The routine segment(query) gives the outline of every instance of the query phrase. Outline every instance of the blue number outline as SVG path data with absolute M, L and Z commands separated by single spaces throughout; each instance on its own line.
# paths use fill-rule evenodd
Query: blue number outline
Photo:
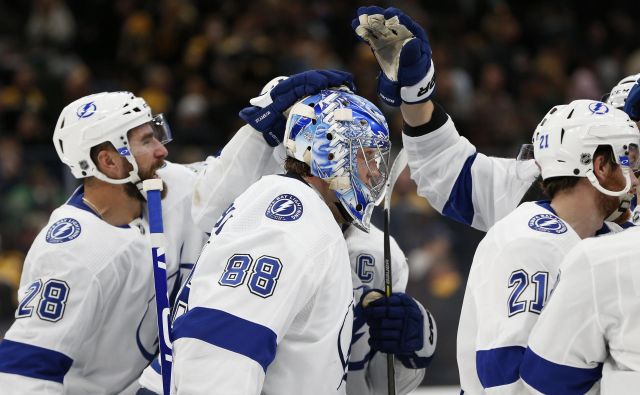
M 225 269 L 220 278 L 218 282 L 222 286 L 226 286 L 235 288 L 243 284 L 246 278 L 247 273 L 253 261 L 252 257 L 248 254 L 233 254 L 229 259 L 226 264 Z M 231 275 L 235 273 L 239 273 L 243 273 L 239 276 L 234 278 L 230 278 Z M 237 262 L 241 262 L 241 267 L 232 267 L 232 265 Z
M 529 281 L 529 277 L 527 272 L 521 269 L 511 272 L 509 279 L 509 284 L 508 288 L 514 288 L 511 293 L 508 300 L 508 316 L 510 317 L 523 312 L 527 310 L 527 301 L 520 301 L 518 300 L 528 285 Z
M 42 290 L 41 299 L 38 306 L 37 313 L 41 319 L 52 322 L 56 322 L 63 318 L 64 313 L 69 294 L 70 288 L 68 284 L 64 281 L 55 279 L 50 279 L 43 285 Z M 51 302 L 55 305 L 57 311 L 59 305 L 59 311 L 51 312 L 47 311 L 47 307 Z M 50 295 L 51 291 L 56 288 L 53 286 L 59 286 L 59 291 L 64 296 L 60 297 L 60 293 L 56 295 Z
M 357 256 L 356 272 L 358 276 L 363 283 L 370 283 L 373 279 L 373 274 L 374 270 L 369 268 L 375 268 L 375 258 L 369 254 L 364 253 Z
M 539 271 L 531 276 L 531 282 L 535 284 L 535 299 L 530 301 L 529 302 L 529 311 L 538 314 L 540 314 L 548 298 L 547 291 L 548 286 L 548 281 L 549 273 L 545 271 Z
M 253 266 L 251 274 L 248 281 L 247 286 L 252 294 L 259 296 L 263 298 L 267 298 L 273 295 L 278 280 L 282 269 L 282 262 L 277 258 L 272 256 L 264 255 L 258 258 Z M 258 283 L 259 279 L 265 279 L 269 282 L 263 287 Z M 264 268 L 267 264 L 272 266 L 271 271 L 265 273 Z
M 39 293 L 42 288 L 42 281 L 39 279 L 32 283 L 29 287 L 25 296 L 19 304 L 15 316 L 16 319 L 20 318 L 24 318 L 31 317 L 33 312 L 34 306 L 27 306 Z

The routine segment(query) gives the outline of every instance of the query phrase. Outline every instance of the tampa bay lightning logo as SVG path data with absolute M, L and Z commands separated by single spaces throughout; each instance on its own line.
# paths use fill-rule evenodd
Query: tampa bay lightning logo
M 528 225 L 531 229 L 541 232 L 550 233 L 561 234 L 566 232 L 567 228 L 565 224 L 556 216 L 551 214 L 538 214 L 533 217 L 529 220 Z
M 78 221 L 74 219 L 70 218 L 64 218 L 54 223 L 49 229 L 46 234 L 46 242 L 54 244 L 61 243 L 73 240 L 79 236 L 81 232 L 81 227 Z
M 83 118 L 87 118 L 93 115 L 96 111 L 96 106 L 93 101 L 88 103 L 84 104 L 79 107 L 78 108 L 76 113 L 79 119 Z
M 294 221 L 300 218 L 303 212 L 303 207 L 301 201 L 293 195 L 289 194 L 281 194 L 270 203 L 265 213 L 265 215 L 269 218 L 280 221 Z
M 127 147 L 117 148 L 118 153 L 122 156 L 130 156 L 130 152 L 128 148 Z
M 600 102 L 594 102 L 589 105 L 589 109 L 593 114 L 600 115 L 605 114 L 609 112 L 609 109 L 604 103 Z

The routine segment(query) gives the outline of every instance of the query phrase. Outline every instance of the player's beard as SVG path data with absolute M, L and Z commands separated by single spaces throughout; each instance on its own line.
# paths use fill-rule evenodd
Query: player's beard
M 161 161 L 148 169 L 138 169 L 138 174 L 141 180 L 140 183 L 144 181 L 144 180 L 156 178 L 156 171 L 164 166 L 164 161 Z M 146 204 L 146 199 L 140 191 L 137 186 L 131 183 L 126 183 L 128 184 L 124 184 L 124 190 L 127 195 L 140 201 Z M 161 192 L 161 198 L 164 199 L 168 192 L 168 188 L 167 184 L 163 180 L 163 188 Z
M 600 207 L 602 207 L 602 213 L 605 219 L 609 217 L 620 205 L 621 201 L 619 197 L 600 194 Z M 618 191 L 624 188 L 626 181 L 622 175 L 618 176 L 608 177 L 605 182 L 601 183 L 602 187 L 611 191 Z

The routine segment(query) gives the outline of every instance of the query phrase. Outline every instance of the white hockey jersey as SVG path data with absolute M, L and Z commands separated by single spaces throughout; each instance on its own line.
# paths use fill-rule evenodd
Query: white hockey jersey
M 67 203 L 53 212 L 47 225 L 36 238 L 25 260 L 19 292 L 19 303 L 15 321 L 0 344 L 0 386 L 3 394 L 114 394 L 120 392 L 136 379 L 157 351 L 157 335 L 151 252 L 147 236 L 148 226 L 145 218 L 135 220 L 128 226 L 120 228 L 106 223 L 81 201 L 83 191 L 80 187 Z M 196 175 L 183 166 L 169 164 L 158 173 L 168 185 L 168 195 L 163 201 L 169 285 L 169 291 L 180 282 L 180 267 L 189 270 L 204 243 L 204 234 L 195 227 L 190 215 L 192 185 Z
M 275 176 L 265 176 L 237 198 L 218 221 L 193 273 L 189 284 L 188 311 L 175 319 L 173 328 L 174 344 L 173 384 L 178 394 L 218 393 L 225 394 L 345 394 L 345 381 L 353 319 L 352 311 L 353 297 L 347 248 L 341 231 L 327 206 L 313 189 L 298 178 Z
M 403 143 L 408 155 L 408 162 L 412 178 L 418 186 L 418 195 L 425 197 L 436 210 L 446 216 L 482 231 L 487 231 L 491 226 L 516 208 L 527 190 L 539 174 L 539 170 L 533 160 L 521 161 L 491 157 L 477 152 L 475 147 L 466 138 L 459 135 L 452 120 L 449 118 L 440 128 L 422 136 L 412 137 L 403 134 Z
M 457 355 L 461 386 L 465 394 L 496 393 L 512 394 L 522 390 L 522 384 L 519 378 L 519 368 L 531 329 L 537 320 L 556 281 L 560 263 L 569 250 L 581 240 L 575 231 L 555 214 L 548 201 L 524 203 L 494 226 L 480 243 L 474 257 L 466 288 L 458 331 Z M 622 230 L 618 225 L 607 223 L 599 233 Z
M 615 235 L 581 241 L 567 256 L 562 264 L 560 280 L 531 334 L 520 372 L 522 378 L 533 392 L 570 394 L 599 393 L 599 381 L 602 374 L 602 393 L 620 395 L 638 393 L 640 382 L 640 267 L 637 260 L 640 255 L 640 229 L 634 228 Z
M 347 378 L 347 395 L 388 394 L 386 354 L 373 352 L 368 344 L 369 328 L 365 321 L 360 307 L 356 307 L 354 311 L 355 315 L 351 353 Z M 355 303 L 359 301 L 363 292 L 370 288 L 384 290 L 384 254 L 383 245 L 384 235 L 381 230 L 372 225 L 368 234 L 352 225 L 344 231 L 350 258 Z M 423 349 L 418 351 L 411 360 L 406 362 L 411 366 L 406 366 L 396 357 L 395 362 L 396 391 L 398 395 L 408 394 L 419 385 L 425 375 L 425 367 L 430 363 L 437 343 L 437 331 L 434 318 L 417 302 L 424 316 L 425 329 Z M 408 279 L 408 267 L 406 257 L 392 237 L 390 241 L 392 270 L 393 292 L 405 292 Z

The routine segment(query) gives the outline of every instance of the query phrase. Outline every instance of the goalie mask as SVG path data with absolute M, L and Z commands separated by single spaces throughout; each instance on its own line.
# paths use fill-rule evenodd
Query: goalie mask
M 543 179 L 562 176 L 586 177 L 597 190 L 606 195 L 624 197 L 630 192 L 631 182 L 629 175 L 631 169 L 635 169 L 636 164 L 631 162 L 637 160 L 640 141 L 640 133 L 635 123 L 623 112 L 601 102 L 589 100 L 576 100 L 567 105 L 556 106 L 550 110 L 535 130 L 532 141 L 535 159 L 540 168 Z M 593 171 L 593 157 L 596 150 L 601 145 L 611 147 L 615 161 L 621 168 L 627 184 L 622 190 L 612 191 L 605 188 L 598 181 Z
M 148 123 L 154 131 L 154 135 L 163 145 L 171 140 L 171 132 L 167 122 L 162 114 L 152 116 L 151 110 L 143 98 L 137 97 L 129 92 L 104 92 L 86 96 L 75 101 L 65 107 L 59 116 L 53 136 L 53 142 L 58 155 L 63 163 L 67 164 L 75 178 L 83 178 L 92 176 L 109 183 L 116 184 L 132 183 L 141 188 L 141 179 L 138 173 L 138 165 L 131 150 L 127 133 L 132 129 Z M 110 142 L 120 155 L 133 166 L 127 177 L 120 179 L 113 179 L 101 172 L 90 156 L 91 148 L 105 142 Z
M 285 144 L 288 155 L 309 165 L 313 176 L 323 179 L 335 193 L 337 198 L 358 228 L 368 232 L 370 224 L 370 219 L 374 206 L 380 203 L 384 196 L 387 177 L 390 145 L 388 127 L 384 116 L 376 106 L 360 96 L 341 90 L 324 90 L 317 94 L 310 96 L 295 104 L 290 110 L 285 131 Z

